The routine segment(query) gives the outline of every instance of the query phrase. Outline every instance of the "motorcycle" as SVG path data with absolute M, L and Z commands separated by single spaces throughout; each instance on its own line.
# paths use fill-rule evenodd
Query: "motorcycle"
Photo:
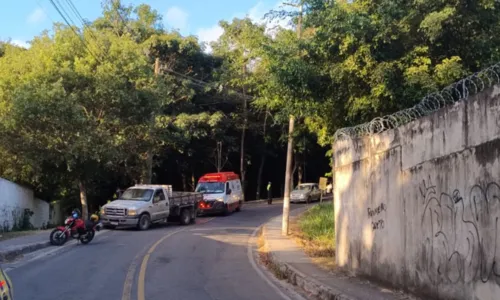
M 98 222 L 99 217 L 93 213 L 90 220 L 85 221 L 80 218 L 78 211 L 73 211 L 71 216 L 67 218 L 64 222 L 64 226 L 60 226 L 56 228 L 51 232 L 50 237 L 50 243 L 53 245 L 60 246 L 67 242 L 67 240 L 71 238 L 79 240 L 82 244 L 86 244 L 90 243 L 93 239 L 96 231 L 100 231 L 102 227 L 102 223 Z

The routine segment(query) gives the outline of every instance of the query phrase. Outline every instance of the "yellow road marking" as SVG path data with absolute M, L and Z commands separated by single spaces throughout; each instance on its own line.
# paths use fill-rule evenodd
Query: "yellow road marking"
M 143 258 L 141 265 L 138 279 L 137 298 L 139 300 L 145 300 L 145 279 L 148 261 L 151 255 L 154 251 L 158 245 L 168 238 L 177 233 L 187 230 L 190 227 L 185 227 L 175 231 L 168 234 L 164 236 L 151 246 Z M 201 223 L 197 223 L 196 225 L 200 224 L 204 224 L 216 218 L 215 217 L 207 219 Z
M 160 239 L 154 244 L 151 247 L 145 255 L 142 261 L 142 263 L 140 269 L 138 281 L 138 292 L 137 299 L 140 300 L 144 300 L 145 298 L 145 278 L 147 266 L 148 261 L 150 256 L 154 251 L 158 245 L 169 237 L 177 233 L 185 230 L 185 228 L 179 230 L 177 230 L 166 235 Z
M 131 298 L 131 293 L 133 282 L 134 277 L 140 257 L 145 249 L 148 247 L 146 246 L 135 256 L 127 272 L 123 290 L 122 295 L 122 300 L 130 300 Z

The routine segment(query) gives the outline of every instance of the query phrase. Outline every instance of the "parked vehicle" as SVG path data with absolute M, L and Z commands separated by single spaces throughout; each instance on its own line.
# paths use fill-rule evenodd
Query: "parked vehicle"
M 0 299 L 5 300 L 14 300 L 14 292 L 13 285 L 10 279 L 3 269 L 2 271 L 1 265 L 0 267 Z
M 234 211 L 240 211 L 243 205 L 244 197 L 239 175 L 233 172 L 223 172 L 219 173 L 211 173 L 203 175 L 199 180 L 195 191 L 203 194 L 203 201 L 200 202 L 199 207 L 199 215 L 217 213 L 228 214 Z
M 319 201 L 321 197 L 321 190 L 319 189 L 319 185 L 315 183 L 302 183 L 297 186 L 291 193 L 290 197 L 290 201 L 293 203 L 300 202 L 304 202 L 309 203 L 312 201 L 317 200 Z
M 72 238 L 77 239 L 83 244 L 87 244 L 91 242 L 95 236 L 95 232 L 100 230 L 102 225 L 98 221 L 99 217 L 93 213 L 90 220 L 83 220 L 80 216 L 78 211 L 74 210 L 71 216 L 67 218 L 64 222 L 64 226 L 60 226 L 54 229 L 50 234 L 50 241 L 52 245 L 60 246 L 67 242 L 68 239 Z
M 136 226 L 141 230 L 147 230 L 154 223 L 172 221 L 177 221 L 182 225 L 186 225 L 195 222 L 197 214 L 198 204 L 203 198 L 202 193 L 190 192 L 178 192 L 172 191 L 172 185 L 135 185 L 122 193 L 118 199 L 103 206 L 100 213 L 102 222 L 106 227 L 114 228 L 118 226 Z

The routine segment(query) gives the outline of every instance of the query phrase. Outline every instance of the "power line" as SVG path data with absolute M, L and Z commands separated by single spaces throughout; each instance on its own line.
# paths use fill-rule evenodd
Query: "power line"
M 76 35 L 79 37 L 83 45 L 87 50 L 95 59 L 101 63 L 102 63 L 100 59 L 91 51 L 86 42 L 83 36 L 80 35 L 71 24 L 65 16 L 61 10 L 58 6 L 54 1 L 55 0 L 49 0 L 52 5 L 70 28 L 74 33 Z M 59 4 L 58 0 L 56 0 L 58 2 Z
M 74 28 L 75 26 L 78 27 L 68 13 L 59 0 L 55 0 L 57 4 L 52 0 L 50 0 L 51 3 L 66 23 L 71 29 L 80 39 L 82 43 L 89 53 L 97 60 L 102 63 L 90 49 L 88 45 L 83 36 L 78 33 Z M 89 28 L 84 19 L 74 4 L 71 0 L 65 0 L 69 8 L 84 27 L 88 29 L 91 36 L 95 39 L 96 43 L 99 41 L 90 28 Z M 170 69 L 163 69 L 168 72 L 179 77 L 189 80 L 195 85 L 202 88 L 213 85 L 213 83 L 209 83 L 202 80 L 197 79 L 193 77 L 185 75 Z M 130 33 L 132 32 L 127 23 L 123 17 L 117 9 L 116 12 L 121 21 Z M 239 96 L 246 99 L 251 101 L 255 98 L 230 89 L 226 89 L 233 92 Z
M 96 42 L 96 44 L 98 40 L 97 38 L 94 34 L 92 29 L 87 25 L 87 21 L 86 23 L 85 20 L 79 12 L 78 10 L 72 1 L 73 0 L 66 0 L 66 2 L 70 8 L 70 10 L 72 10 L 75 16 L 79 19 L 85 29 L 86 27 L 89 33 Z
M 207 82 L 206 82 L 177 72 L 170 69 L 163 69 L 166 70 L 168 72 L 173 74 L 185 78 L 183 79 L 187 79 L 193 82 L 197 85 L 203 87 L 209 86 L 212 84 Z M 245 95 L 242 93 L 234 91 L 235 90 L 228 89 L 228 90 L 233 92 L 241 97 L 251 101 L 254 100 L 254 97 L 246 95 Z

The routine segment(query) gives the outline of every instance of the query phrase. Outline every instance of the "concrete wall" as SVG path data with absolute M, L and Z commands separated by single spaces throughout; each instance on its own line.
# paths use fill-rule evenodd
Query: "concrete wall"
M 473 299 L 499 299 L 500 289 L 500 86 L 495 86 L 477 95 L 401 127 L 362 139 L 337 141 L 335 145 L 335 187 L 334 191 L 337 253 L 337 264 L 354 273 L 368 276 L 422 295 L 426 298 L 466 300 Z
M 34 194 L 32 190 L 9 181 L 2 178 L 0 178 L 0 231 L 7 229 L 11 230 L 13 226 L 22 216 L 25 209 L 29 209 L 34 212 L 34 213 L 30 221 L 35 228 L 40 228 L 47 225 L 49 221 L 50 215 L 49 211 L 50 207 L 49 203 L 39 199 L 35 198 Z

